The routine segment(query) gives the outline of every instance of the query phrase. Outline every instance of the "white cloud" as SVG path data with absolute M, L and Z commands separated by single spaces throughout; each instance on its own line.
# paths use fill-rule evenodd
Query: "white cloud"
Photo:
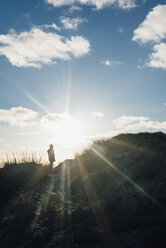
M 51 113 L 42 117 L 41 122 L 41 126 L 42 126 L 47 130 L 50 132 L 51 129 L 51 133 L 52 137 L 54 140 L 60 140 L 64 142 L 69 142 L 71 146 L 72 145 L 71 142 L 72 139 L 72 142 L 77 140 L 80 139 L 81 135 L 81 126 L 82 126 L 81 122 L 80 122 L 74 118 L 69 114 L 65 112 L 63 113 Z
M 103 117 L 104 115 L 104 113 L 100 111 L 96 111 L 98 112 L 92 112 L 91 115 L 95 117 Z
M 162 42 L 161 41 L 166 39 L 166 5 L 159 5 L 155 7 L 148 14 L 145 19 L 134 32 L 133 41 L 144 43 L 153 42 L 158 43 L 160 43 L 153 46 L 153 51 L 149 56 L 148 61 L 144 64 L 149 67 L 166 69 L 166 43 Z M 139 65 L 138 68 L 140 68 Z
M 55 7 L 60 7 L 66 5 L 70 5 L 78 3 L 86 5 L 91 5 L 96 7 L 96 9 L 101 9 L 109 6 L 114 5 L 120 8 L 125 9 L 130 9 L 136 7 L 136 0 L 46 0 L 47 3 L 51 4 Z
M 101 63 L 108 66 L 111 66 L 111 62 L 108 60 L 104 60 L 106 61 L 102 61 Z
M 41 134 L 38 132 L 20 132 L 22 133 L 18 133 L 18 135 L 23 136 L 37 135 Z
M 61 17 L 61 22 L 63 25 L 65 29 L 72 29 L 76 30 L 78 27 L 78 25 L 86 21 L 88 21 L 84 18 L 85 19 L 79 18 L 80 17 L 75 18 Z
M 161 122 L 159 121 L 151 121 L 149 117 L 139 116 L 122 116 L 114 120 L 113 121 L 113 122 L 116 126 L 116 128 L 121 130 L 128 131 L 143 131 L 152 129 L 159 130 L 166 129 L 166 121 Z
M 114 125 L 115 123 L 117 128 L 121 128 L 131 123 L 139 121 L 146 121 L 150 119 L 148 117 L 140 116 L 127 116 L 123 115 L 125 116 L 121 116 L 114 120 L 113 121 Z
M 123 63 L 119 61 L 115 61 L 105 60 L 100 62 L 102 63 L 100 64 L 104 64 L 106 66 L 119 65 L 120 65 Z
M 143 59 L 139 58 L 141 59 L 138 59 L 138 62 L 137 69 L 139 69 L 139 70 L 144 68 L 147 67 L 147 63 L 145 63 Z
M 162 122 L 156 121 L 152 121 L 148 120 L 150 121 L 142 121 L 138 123 L 134 124 L 131 124 L 125 127 L 126 130 L 141 130 L 141 131 L 145 129 L 148 130 L 152 129 L 159 130 L 166 129 L 166 121 Z
M 29 18 L 30 14 L 30 12 L 28 12 L 22 15 L 24 16 L 21 17 L 25 18 Z
M 123 33 L 124 32 L 122 28 L 120 27 L 119 26 L 118 31 L 119 33 Z
M 53 23 L 49 25 L 46 24 L 41 26 L 42 27 L 44 27 L 46 29 L 52 28 L 56 30 L 60 31 L 60 28 L 54 23 Z
M 81 11 L 83 9 L 81 7 L 74 5 L 70 7 L 68 11 L 69 13 L 73 13 L 75 11 Z
M 135 31 L 134 29 L 134 35 L 132 40 L 135 41 L 145 43 L 152 41 L 155 42 L 159 42 L 164 39 L 166 39 L 166 5 L 159 5 L 155 7 L 154 7 L 148 14 L 145 19 L 139 26 Z
M 8 110 L 2 109 L 0 109 L 0 122 L 9 123 L 11 125 L 18 126 L 22 127 L 32 125 L 36 123 L 31 121 L 37 117 L 38 113 L 30 109 L 25 108 L 21 107 L 14 107 Z
M 147 66 L 155 68 L 159 68 L 166 69 L 166 43 L 161 43 L 159 44 L 158 44 L 153 47 L 153 51 L 150 55 L 149 57 L 149 61 L 146 64 Z
M 53 32 L 46 32 L 39 28 L 34 27 L 29 32 L 25 31 L 26 32 L 17 33 L 13 30 L 6 35 L 0 35 L 0 56 L 5 55 L 12 65 L 19 67 L 33 67 L 40 68 L 44 64 L 49 64 L 56 63 L 54 59 L 70 60 L 72 55 L 75 57 L 80 57 L 86 54 L 90 51 L 90 45 L 89 41 L 84 38 L 80 36 L 73 36 L 69 39 L 68 39 Z
M 73 118 L 69 113 L 65 112 L 61 113 L 50 113 L 42 117 L 41 121 L 41 125 L 44 127 L 49 128 L 53 127 L 54 129 L 55 125 L 60 125 L 60 126 L 64 124 L 65 123 L 70 125 L 72 122 L 72 124 L 74 123 L 78 123 L 76 124 L 80 123 L 80 122 Z
M 119 7 L 123 9 L 129 9 L 137 7 L 136 6 L 136 0 L 119 0 L 115 2 L 118 2 Z
M 51 113 L 42 117 L 41 122 L 43 126 L 47 126 L 51 124 L 54 124 L 58 122 L 63 121 L 67 119 L 69 119 L 72 117 L 66 112 L 62 113 Z
M 65 123 L 70 125 L 70 123 L 74 123 L 78 122 L 77 123 L 79 122 L 73 118 L 69 113 L 65 112 L 61 113 L 50 113 L 42 117 L 41 121 L 41 125 L 46 128 L 50 129 L 51 128 L 55 128 L 55 126 L 61 126 Z

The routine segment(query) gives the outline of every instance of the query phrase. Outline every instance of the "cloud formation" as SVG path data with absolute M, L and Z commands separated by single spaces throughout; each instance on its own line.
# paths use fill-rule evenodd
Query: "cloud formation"
M 104 117 L 104 113 L 100 111 L 95 111 L 97 112 L 92 112 L 91 115 L 95 117 Z
M 45 0 L 47 3 L 51 4 L 55 7 L 59 7 L 67 5 L 72 5 L 77 3 L 85 5 L 88 5 L 95 6 L 95 8 L 99 10 L 100 9 L 113 5 L 123 9 L 130 9 L 136 7 L 136 0 Z
M 85 19 L 81 18 L 77 17 L 77 18 L 61 17 L 61 22 L 63 25 L 65 29 L 71 29 L 76 30 L 78 27 L 78 25 L 86 21 L 88 21 L 84 18 Z
M 166 129 L 166 121 L 161 122 L 157 121 L 151 121 L 149 117 L 139 116 L 122 116 L 114 120 L 113 121 L 113 122 L 116 126 L 117 129 L 119 129 L 127 131 L 142 131 L 152 129 L 159 130 Z
M 145 64 L 147 64 L 147 66 L 155 68 L 159 68 L 166 69 L 166 43 L 161 43 L 159 44 L 158 44 L 153 47 L 153 51 L 149 56 L 149 61 Z
M 149 119 L 148 117 L 140 116 L 127 116 L 123 115 L 125 116 L 121 116 L 114 120 L 113 121 L 114 125 L 115 123 L 117 128 L 121 128 L 131 123 L 141 121 L 148 121 Z
M 106 66 L 119 65 L 120 65 L 123 63 L 119 61 L 115 61 L 105 60 L 100 62 L 102 63 L 100 64 L 104 64 Z
M 31 121 L 33 120 L 37 117 L 38 113 L 30 109 L 25 108 L 21 107 L 14 107 L 8 110 L 2 109 L 0 109 L 0 122 L 8 123 L 9 124 L 13 126 L 18 126 L 22 127 L 29 126 L 34 124 L 36 123 Z
M 132 40 L 135 41 L 143 43 L 152 42 L 150 41 L 157 42 L 157 43 L 166 38 L 166 5 L 159 5 L 155 7 L 148 13 L 148 14 L 145 19 L 139 26 L 135 31 L 134 29 L 134 35 Z
M 35 131 L 33 132 L 21 132 L 17 134 L 20 136 L 25 136 L 38 135 L 41 133 Z
M 56 30 L 60 31 L 60 28 L 54 23 L 53 23 L 49 25 L 47 24 L 40 26 L 46 29 L 48 29 L 52 28 Z
M 166 39 L 166 5 L 159 5 L 155 7 L 148 14 L 145 19 L 134 32 L 134 36 L 133 36 L 132 40 L 141 43 L 146 43 L 150 42 L 157 43 L 159 43 L 153 46 L 153 51 L 149 56 L 147 63 L 146 61 L 146 66 L 155 68 L 159 68 L 166 69 L 166 43 L 165 43 L 161 41 Z
M 53 124 L 54 125 L 56 123 L 70 119 L 71 117 L 68 113 L 64 112 L 65 113 L 51 113 L 42 117 L 41 122 L 43 126 L 48 127 L 48 126 Z
M 0 56 L 6 56 L 10 63 L 15 66 L 20 67 L 33 67 L 40 68 L 44 64 L 49 64 L 56 63 L 56 59 L 67 60 L 71 59 L 72 56 L 76 57 L 80 57 L 86 54 L 90 51 L 90 45 L 89 41 L 84 38 L 80 36 L 73 36 L 69 39 L 68 39 L 53 32 L 46 32 L 39 28 L 34 27 L 29 32 L 25 31 L 26 32 L 17 33 L 13 30 L 6 35 L 0 35 Z
M 119 26 L 118 31 L 119 33 L 123 33 L 124 32 L 122 28 L 120 27 Z
M 65 112 L 62 113 L 50 113 L 46 115 L 41 118 L 41 125 L 46 128 L 50 129 L 51 128 L 55 128 L 55 126 L 59 126 L 62 127 L 62 124 L 63 126 L 65 122 L 68 126 L 69 125 L 72 123 L 72 125 L 75 123 L 80 123 L 72 117 L 69 113 Z
M 80 136 L 80 132 L 82 124 L 77 120 L 70 115 L 69 113 L 65 112 L 63 113 L 51 113 L 42 117 L 41 122 L 41 126 L 43 126 L 46 130 L 50 131 L 51 129 L 54 136 L 55 137 L 56 135 L 56 139 L 65 140 L 69 142 L 71 145 L 71 140 L 78 139 Z
M 68 12 L 71 13 L 73 13 L 75 11 L 81 11 L 83 9 L 81 7 L 74 5 L 73 5 L 69 8 Z

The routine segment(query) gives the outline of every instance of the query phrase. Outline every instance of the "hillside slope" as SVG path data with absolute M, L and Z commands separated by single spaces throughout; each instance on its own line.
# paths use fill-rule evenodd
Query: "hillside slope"
M 84 151 L 81 155 L 77 155 L 74 160 L 67 160 L 56 167 L 51 177 L 47 176 L 48 168 L 40 165 L 34 164 L 7 165 L 0 170 L 0 240 L 1 248 L 5 248 L 14 247 L 23 248 L 35 247 L 46 248 L 58 247 L 62 248 L 91 247 L 134 248 L 155 247 L 166 247 L 166 134 L 160 132 L 156 133 L 122 134 L 111 139 L 95 141 L 89 149 Z

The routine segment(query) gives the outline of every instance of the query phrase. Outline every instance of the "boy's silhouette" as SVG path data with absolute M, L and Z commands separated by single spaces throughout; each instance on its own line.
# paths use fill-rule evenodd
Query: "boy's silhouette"
M 50 166 L 49 175 L 53 174 L 52 173 L 52 167 L 55 160 L 54 149 L 54 147 L 51 143 L 50 147 L 47 152 L 48 152 L 48 157 L 50 164 Z

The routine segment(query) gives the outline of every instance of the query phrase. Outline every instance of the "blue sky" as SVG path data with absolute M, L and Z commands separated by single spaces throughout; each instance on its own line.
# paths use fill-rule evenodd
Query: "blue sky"
M 29 152 L 34 151 L 45 156 L 45 152 L 51 141 L 56 147 L 57 160 L 60 161 L 68 157 L 72 157 L 74 153 L 88 145 L 91 140 L 100 137 L 108 137 L 123 132 L 156 131 L 166 131 L 166 122 L 165 118 L 166 108 L 165 104 L 166 100 L 165 94 L 166 88 L 165 80 L 166 72 L 166 1 L 104 0 L 66 0 L 62 1 L 54 0 L 18 0 L 14 1 L 2 0 L 0 11 L 0 137 L 0 157 L 4 158 L 6 153 L 10 154 L 25 150 Z

